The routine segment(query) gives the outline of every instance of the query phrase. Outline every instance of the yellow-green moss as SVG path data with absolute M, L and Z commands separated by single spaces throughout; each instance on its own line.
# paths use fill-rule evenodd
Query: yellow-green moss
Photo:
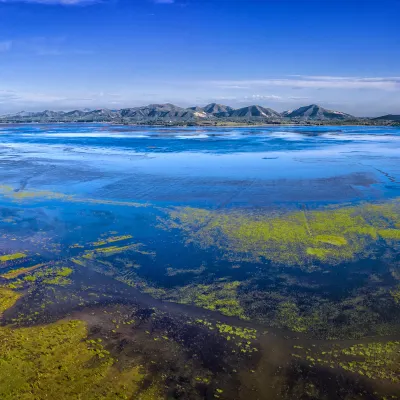
M 394 240 L 400 240 L 400 229 L 387 229 L 383 230 L 380 230 L 378 231 L 379 235 L 385 239 Z
M 4 288 L 0 288 L 0 315 L 6 310 L 12 307 L 15 303 L 20 297 L 21 296 L 20 294 L 8 289 Z
M 333 368 L 338 367 L 350 372 L 355 373 L 373 380 L 389 381 L 393 383 L 400 383 L 400 341 L 391 341 L 389 342 L 383 342 L 361 343 L 346 348 L 342 348 L 338 345 L 334 345 L 331 349 L 323 351 L 309 348 L 305 351 L 298 347 L 303 355 L 311 366 L 318 364 Z M 298 353 L 293 355 L 299 357 Z
M 400 230 L 396 229 L 400 223 L 400 202 L 397 200 L 389 203 L 377 204 L 366 204 L 357 206 L 293 212 L 279 215 L 266 213 L 256 215 L 240 211 L 211 211 L 186 207 L 175 209 L 169 212 L 170 220 L 166 222 L 166 227 L 183 229 L 189 241 L 197 243 L 203 247 L 214 246 L 222 250 L 231 258 L 237 256 L 254 259 L 266 259 L 278 264 L 293 265 L 303 265 L 312 263 L 314 259 L 333 264 L 369 256 L 372 244 L 378 244 L 381 236 L 387 239 L 398 239 Z
M 0 185 L 0 195 L 10 200 L 18 202 L 29 201 L 39 201 L 56 200 L 65 202 L 78 203 L 82 203 L 97 204 L 118 206 L 131 207 L 147 207 L 149 204 L 144 204 L 132 202 L 119 201 L 98 199 L 88 198 L 79 198 L 74 196 L 56 192 L 40 190 L 25 190 L 16 192 L 13 187 L 5 185 Z
M 390 293 L 394 300 L 397 304 L 400 304 L 400 285 L 399 285 L 394 288 L 394 289 L 390 291 Z
M 279 304 L 277 312 L 277 317 L 278 323 L 282 326 L 286 327 L 295 332 L 303 332 L 307 331 L 307 320 L 299 315 L 299 310 L 296 304 L 291 302 L 284 302 Z
M 115 365 L 115 361 L 100 343 L 86 340 L 87 336 L 87 327 L 83 321 L 63 321 L 45 326 L 13 329 L 5 327 L 0 328 L 0 398 L 4 400 L 54 399 L 84 399 L 93 400 L 102 399 L 106 400 L 140 398 L 140 385 L 144 377 L 137 366 L 120 372 Z M 155 395 L 142 398 L 158 399 Z
M 307 248 L 306 252 L 307 252 L 308 255 L 312 256 L 321 260 L 325 260 L 327 259 L 330 252 L 329 250 L 321 248 Z
M 242 319 L 248 319 L 239 301 L 237 292 L 241 284 L 239 281 L 232 282 L 218 282 L 210 285 L 196 284 L 187 285 L 173 290 L 169 290 L 144 286 L 141 287 L 142 291 L 158 298 L 169 301 L 177 302 L 183 304 L 192 304 L 209 310 L 216 311 L 228 316 L 236 316 Z M 135 284 L 126 280 L 119 279 L 130 285 Z
M 122 241 L 123 241 L 134 238 L 130 235 L 120 235 L 122 236 L 117 236 L 111 237 L 104 239 L 102 239 L 98 241 L 93 243 L 94 246 L 100 246 L 104 245 L 108 243 L 112 243 Z
M 27 257 L 26 254 L 20 252 L 18 253 L 17 253 L 5 255 L 0 256 L 0 262 L 5 262 L 9 261 L 23 258 Z
M 21 268 L 9 271 L 8 272 L 1 275 L 1 277 L 9 280 L 12 279 L 14 279 L 22 275 L 24 275 L 33 271 L 45 265 L 43 264 L 38 264 L 31 267 Z
M 334 246 L 343 246 L 347 245 L 347 241 L 344 237 L 340 236 L 330 235 L 318 235 L 315 237 L 315 241 L 323 243 L 330 244 Z

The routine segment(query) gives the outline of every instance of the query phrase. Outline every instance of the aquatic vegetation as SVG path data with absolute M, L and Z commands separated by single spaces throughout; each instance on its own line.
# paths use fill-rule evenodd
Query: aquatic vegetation
M 66 267 L 49 267 L 42 270 L 26 276 L 22 279 L 14 281 L 7 286 L 10 288 L 17 288 L 22 287 L 24 282 L 27 283 L 39 283 L 47 285 L 68 286 L 72 281 L 68 277 L 73 273 L 73 269 Z M 39 268 L 38 265 L 35 269 Z
M 141 247 L 141 244 L 134 243 L 129 245 L 117 247 L 119 246 L 98 247 L 94 250 L 89 250 L 85 251 L 82 257 L 87 260 L 91 260 L 96 259 L 103 256 L 109 256 L 120 253 L 123 253 L 129 250 L 133 250 L 139 252 L 140 252 L 139 247 Z M 72 261 L 83 266 L 85 265 L 85 262 L 81 259 L 74 257 Z
M 1 255 L 0 258 L 0 262 L 5 262 L 19 259 L 27 257 L 28 256 L 24 253 L 18 252 L 20 253 L 16 253 L 5 255 Z
M 21 296 L 20 294 L 8 289 L 4 288 L 0 288 L 0 316 L 6 310 L 12 307 L 15 303 Z
M 206 285 L 190 285 L 179 288 L 176 294 L 172 294 L 173 297 L 176 297 L 176 301 L 183 304 L 193 304 L 200 307 L 214 311 L 217 311 L 228 316 L 236 316 L 243 319 L 248 319 L 238 299 L 237 291 L 242 283 L 235 281 L 233 282 L 223 282 Z
M 122 235 L 120 236 L 116 236 L 103 239 L 93 243 L 94 246 L 100 246 L 104 245 L 108 243 L 112 243 L 126 240 L 131 239 L 134 237 L 131 235 Z
M 55 398 L 60 399 L 128 399 L 141 394 L 140 385 L 145 376 L 138 367 L 133 367 L 120 371 L 116 366 L 116 362 L 104 348 L 101 342 L 87 339 L 88 334 L 86 324 L 81 321 L 61 321 L 54 324 L 44 326 L 14 329 L 6 327 L 0 328 L 0 398 L 5 399 Z M 159 397 L 151 396 L 154 400 Z
M 322 248 L 307 248 L 306 251 L 307 255 L 313 256 L 318 259 L 323 260 L 327 260 L 330 253 L 330 251 L 326 249 Z
M 42 190 L 26 190 L 16 191 L 13 187 L 5 185 L 0 185 L 0 195 L 7 199 L 18 202 L 29 201 L 44 201 L 55 200 L 73 203 L 84 203 L 104 205 L 108 205 L 130 207 L 148 207 L 148 204 L 131 202 L 108 200 L 88 198 L 81 198 L 61 193 Z
M 254 342 L 257 338 L 257 332 L 255 329 L 238 327 L 219 322 L 215 323 L 209 321 L 204 319 L 196 319 L 195 322 L 200 325 L 204 326 L 210 330 L 215 331 L 223 337 L 225 338 L 225 340 L 235 345 L 240 353 L 246 353 L 250 354 L 259 351 Z
M 296 304 L 291 302 L 284 302 L 279 304 L 277 311 L 277 318 L 281 325 L 286 327 L 296 332 L 303 332 L 307 331 L 308 324 L 306 318 L 300 316 L 299 310 Z
M 400 241 L 400 229 L 387 229 L 383 230 L 379 230 L 378 232 L 381 237 L 387 240 L 396 240 Z
M 349 347 L 344 348 L 338 345 L 333 345 L 331 349 L 323 351 L 316 348 L 311 348 L 298 350 L 312 366 L 318 364 L 329 366 L 332 368 L 338 367 L 350 372 L 358 374 L 373 380 L 389 381 L 393 383 L 400 383 L 400 341 L 383 342 L 360 343 Z M 296 357 L 300 356 L 297 352 Z
M 8 272 L 1 275 L 1 277 L 9 280 L 14 279 L 22 275 L 28 274 L 29 273 L 45 265 L 46 264 L 38 264 L 31 267 L 20 268 L 13 270 L 8 271 Z
M 192 284 L 172 289 L 168 289 L 149 286 L 142 282 L 139 286 L 142 291 L 162 300 L 176 302 L 182 304 L 190 304 L 213 311 L 217 311 L 224 315 L 231 316 L 236 316 L 244 320 L 248 319 L 243 308 L 240 303 L 238 293 L 241 283 L 237 281 L 231 282 L 219 282 L 208 285 L 200 284 Z M 120 277 L 118 279 L 132 286 L 136 286 L 134 282 Z
M 394 288 L 394 289 L 390 291 L 390 293 L 394 300 L 397 304 L 400 304 L 400 285 L 399 285 Z
M 174 276 L 178 275 L 187 274 L 199 275 L 203 273 L 206 269 L 205 266 L 202 266 L 198 268 L 194 268 L 190 269 L 191 268 L 185 269 L 181 269 L 167 268 L 167 272 L 166 275 L 169 276 Z
M 188 241 L 197 243 L 204 248 L 214 246 L 222 251 L 231 259 L 269 260 L 273 263 L 296 266 L 306 266 L 318 261 L 333 265 L 366 257 L 371 253 L 373 245 L 378 246 L 380 238 L 395 240 L 399 239 L 400 209 L 400 201 L 378 204 L 363 204 L 359 206 L 350 206 L 293 212 L 280 214 L 258 214 L 235 211 L 215 211 L 184 207 L 168 211 L 170 220 L 164 222 L 164 226 L 172 229 L 179 228 L 187 235 Z
M 222 323 L 217 323 L 216 326 L 218 330 L 221 334 L 224 334 L 236 336 L 243 339 L 250 340 L 256 339 L 256 337 L 257 331 L 254 329 L 237 327 Z
M 343 246 L 347 245 L 347 241 L 344 237 L 340 236 L 330 235 L 317 235 L 314 239 L 318 242 L 329 244 L 336 246 Z

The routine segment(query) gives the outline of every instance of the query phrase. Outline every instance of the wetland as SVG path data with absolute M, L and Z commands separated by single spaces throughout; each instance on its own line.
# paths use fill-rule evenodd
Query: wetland
M 395 127 L 322 126 L 236 127 L 154 127 L 96 124 L 0 125 L 0 398 L 5 399 L 133 399 L 137 400 L 288 399 L 400 399 L 400 129 Z

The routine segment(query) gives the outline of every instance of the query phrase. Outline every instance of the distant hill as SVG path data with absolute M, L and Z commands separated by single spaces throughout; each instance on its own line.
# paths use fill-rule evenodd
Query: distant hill
M 251 106 L 245 107 L 238 109 L 230 111 L 228 116 L 232 118 L 239 118 L 252 119 L 256 118 L 260 119 L 281 120 L 281 115 L 277 112 L 269 108 L 265 108 L 257 105 L 253 105 Z M 217 116 L 221 116 L 218 113 Z
M 390 114 L 379 117 L 372 119 L 376 121 L 382 120 L 387 121 L 391 121 L 400 122 L 400 115 L 397 115 Z
M 166 122 L 185 121 L 192 121 L 201 118 L 206 118 L 209 116 L 203 111 L 195 111 L 197 110 L 182 108 L 169 103 L 165 104 L 154 104 L 142 107 L 123 109 L 120 112 L 120 116 L 123 120 L 127 119 L 130 121 L 140 122 L 149 121 L 162 121 Z
M 315 104 L 302 107 L 295 110 L 280 113 L 274 110 L 257 105 L 253 105 L 236 109 L 222 104 L 212 103 L 202 107 L 197 106 L 188 108 L 180 107 L 169 103 L 164 104 L 152 104 L 144 106 L 114 110 L 106 109 L 62 111 L 22 112 L 0 116 L 0 123 L 49 123 L 86 122 L 97 122 L 121 124 L 138 124 L 185 125 L 190 124 L 194 125 L 237 124 L 286 124 L 290 123 L 297 124 L 338 124 L 345 121 L 370 125 L 383 123 L 388 124 L 397 124 L 400 120 L 400 115 L 388 115 L 373 119 L 364 118 L 360 119 L 342 112 L 329 110 Z
M 284 118 L 319 121 L 328 120 L 356 120 L 357 118 L 349 114 L 337 111 L 329 110 L 315 104 L 306 106 L 290 111 L 286 111 L 281 114 Z
M 233 108 L 225 105 L 213 103 L 212 103 L 208 105 L 204 107 L 203 106 L 203 111 L 210 114 L 216 114 L 230 112 L 234 110 Z

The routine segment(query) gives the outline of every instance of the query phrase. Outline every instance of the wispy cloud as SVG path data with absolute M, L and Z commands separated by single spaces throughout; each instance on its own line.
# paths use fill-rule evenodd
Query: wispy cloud
M 317 89 L 366 89 L 389 90 L 400 90 L 400 77 L 347 77 L 325 76 L 294 76 L 287 78 L 257 80 L 221 80 L 208 82 L 209 84 L 221 87 L 234 89 L 240 87 L 247 87 L 251 88 L 258 87 L 272 87 L 277 86 L 284 87 L 288 87 L 296 89 L 306 88 Z
M 282 99 L 282 97 L 281 96 L 273 95 L 265 95 L 255 94 L 250 96 L 246 96 L 245 95 L 244 100 L 264 101 L 266 100 L 273 101 L 278 101 Z
M 0 3 L 32 3 L 48 5 L 62 5 L 66 6 L 87 5 L 97 3 L 101 3 L 104 1 L 102 0 L 0 0 Z
M 0 41 L 0 52 L 6 52 L 10 50 L 11 50 L 13 42 L 10 40 L 6 41 Z
M 93 50 L 89 50 L 77 48 L 71 48 L 66 37 L 30 37 L 32 38 L 19 39 L 0 42 L 0 52 L 12 51 L 27 54 L 31 54 L 39 56 L 50 56 L 73 55 L 90 55 L 94 53 Z
M 174 4 L 175 2 L 175 0 L 153 0 L 154 3 L 159 4 Z

